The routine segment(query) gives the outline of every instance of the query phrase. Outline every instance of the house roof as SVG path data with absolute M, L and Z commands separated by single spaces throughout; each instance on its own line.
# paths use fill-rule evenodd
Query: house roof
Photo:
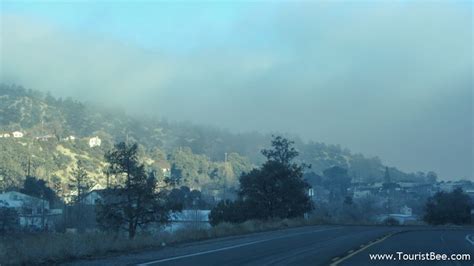
M 31 202 L 35 202 L 39 203 L 43 201 L 48 204 L 47 200 L 45 200 L 35 197 L 22 193 L 15 191 L 8 191 L 10 192 L 1 193 L 0 196 L 0 206 L 6 206 L 16 208 L 22 207 L 25 202 L 26 201 Z

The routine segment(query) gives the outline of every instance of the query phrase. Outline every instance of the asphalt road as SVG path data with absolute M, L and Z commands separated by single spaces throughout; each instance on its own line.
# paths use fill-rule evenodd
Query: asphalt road
M 436 230 L 428 228 L 349 226 L 316 226 L 310 227 L 298 228 L 204 241 L 164 248 L 156 251 L 151 251 L 98 260 L 72 262 L 73 265 L 207 265 L 335 265 L 433 265 L 432 261 L 428 263 L 397 261 L 370 261 L 369 254 L 384 253 L 391 254 L 400 251 L 407 253 L 432 252 L 451 254 L 456 253 L 462 253 L 471 254 L 472 261 L 459 264 L 447 264 L 445 260 L 438 265 L 474 265 L 474 246 L 469 240 L 474 241 L 474 230 Z M 472 233 L 473 237 L 466 239 Z
M 371 265 L 431 265 L 465 265 L 474 266 L 474 229 L 460 229 L 454 230 L 432 229 L 430 230 L 418 230 L 399 233 L 366 248 L 360 251 L 338 264 L 342 266 L 357 265 L 368 265 L 369 260 Z M 391 260 L 382 260 L 370 261 L 370 254 L 390 254 L 394 255 Z M 436 255 L 441 256 L 446 253 L 446 260 L 430 260 L 430 255 L 432 259 Z M 454 254 L 467 254 L 470 258 L 450 258 Z M 422 256 L 425 257 L 424 261 Z

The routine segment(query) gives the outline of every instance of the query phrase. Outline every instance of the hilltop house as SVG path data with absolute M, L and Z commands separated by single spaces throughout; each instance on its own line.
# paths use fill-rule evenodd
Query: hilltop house
M 67 137 L 63 140 L 68 141 L 73 141 L 77 138 L 75 136 L 71 135 Z
M 14 131 L 12 134 L 14 138 L 22 138 L 24 135 L 22 132 L 18 131 Z
M 472 189 L 474 189 L 474 183 L 470 182 L 472 181 L 463 180 L 460 180 L 456 181 L 442 181 L 437 183 L 436 185 L 436 189 L 437 191 L 441 191 L 450 192 L 458 188 L 460 188 L 464 190 L 464 191 Z
M 101 146 L 101 140 L 97 135 L 96 137 L 90 138 L 89 143 L 89 145 L 91 148 Z
M 35 137 L 35 140 L 42 141 L 47 141 L 52 138 L 54 137 L 51 135 L 42 135 L 44 136 L 39 136 Z
M 95 185 L 89 192 L 84 195 L 82 202 L 86 205 L 96 205 L 101 201 L 102 201 L 111 193 L 113 193 L 111 189 L 105 188 L 99 185 Z
M 58 209 L 50 209 L 50 203 L 46 200 L 34 197 L 15 191 L 8 191 L 10 192 L 0 193 L 0 207 L 12 208 L 16 210 L 19 216 L 20 224 L 21 226 L 30 230 L 40 230 L 48 228 L 54 228 L 54 221 L 62 214 L 62 210 Z
M 356 188 L 358 189 L 354 189 L 353 194 L 353 198 L 356 199 L 366 198 L 374 194 L 373 193 L 370 189 L 363 189 Z
M 162 170 L 163 176 L 168 178 L 171 177 L 171 169 L 169 168 L 162 168 Z
M 84 196 L 83 201 L 82 199 L 83 204 L 88 205 L 95 205 L 99 203 L 102 199 L 104 197 L 104 193 L 103 190 L 92 190 Z
M 118 202 L 126 200 L 122 193 L 122 189 L 121 189 L 99 188 L 101 189 L 94 189 L 92 190 L 84 196 L 83 201 L 84 204 L 93 206 L 99 204 L 99 203 L 110 202 Z
M 24 135 L 25 134 L 19 131 L 15 131 L 13 132 L 11 133 L 13 134 L 8 133 L 4 133 L 0 134 L 0 138 L 9 138 L 13 136 L 15 138 L 22 138 Z

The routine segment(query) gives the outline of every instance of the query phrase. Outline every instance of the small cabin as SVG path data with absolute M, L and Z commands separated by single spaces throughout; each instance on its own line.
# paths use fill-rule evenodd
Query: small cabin
M 14 131 L 12 134 L 14 138 L 22 138 L 24 135 L 22 132 L 18 131 Z
M 89 143 L 89 145 L 92 149 L 93 147 L 97 147 L 101 146 L 101 140 L 100 138 L 96 136 L 97 137 L 90 138 Z

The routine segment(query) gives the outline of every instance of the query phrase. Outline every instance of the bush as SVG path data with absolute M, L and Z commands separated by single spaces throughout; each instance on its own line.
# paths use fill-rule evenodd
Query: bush
M 469 224 L 471 221 L 471 201 L 470 197 L 466 194 L 460 188 L 448 193 L 444 192 L 440 192 L 436 193 L 433 197 L 429 198 L 426 204 L 425 209 L 424 221 L 430 224 L 438 225 L 443 224 Z
M 318 220 L 306 219 L 276 219 L 267 221 L 251 220 L 239 224 L 221 223 L 209 229 L 199 229 L 187 228 L 179 230 L 174 233 L 165 232 L 161 232 L 154 234 L 139 234 L 133 239 L 129 239 L 124 235 L 101 233 L 96 232 L 80 234 L 67 233 L 18 234 L 5 236 L 0 239 L 0 261 L 8 265 L 13 264 L 31 265 L 42 264 L 55 264 L 68 260 L 88 257 L 105 255 L 112 252 L 128 252 L 165 246 L 167 244 L 179 243 L 221 237 L 267 231 L 300 226 L 320 224 Z
M 137 235 L 136 239 L 130 240 L 125 237 L 110 234 L 96 233 L 74 234 L 42 233 L 38 234 L 18 234 L 6 236 L 0 239 L 0 261 L 8 265 L 12 264 L 16 265 L 20 264 L 24 265 L 51 264 L 66 260 L 94 256 L 103 255 L 110 252 L 123 251 L 130 251 L 142 249 L 155 246 L 160 246 L 161 242 L 156 238 L 150 235 Z
M 209 215 L 209 220 L 211 225 L 214 226 L 221 223 L 225 222 L 232 223 L 241 223 L 247 220 L 246 209 L 244 201 L 234 201 L 226 200 L 218 203 L 217 206 L 212 209 Z

